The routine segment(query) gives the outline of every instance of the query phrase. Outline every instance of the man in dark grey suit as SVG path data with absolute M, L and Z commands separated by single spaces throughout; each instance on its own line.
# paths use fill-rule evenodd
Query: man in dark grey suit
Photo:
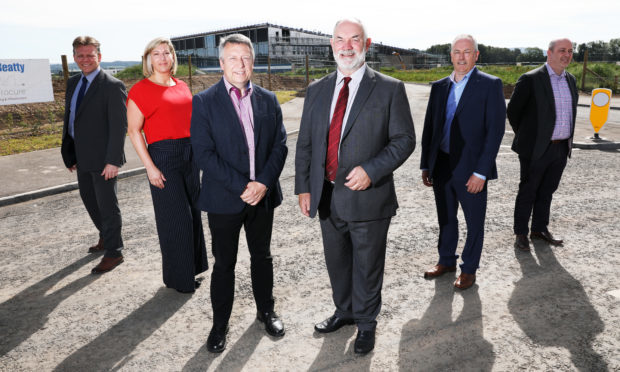
M 308 86 L 297 145 L 295 164 L 295 194 L 299 194 L 299 204 L 303 215 L 314 217 L 318 211 L 322 233 L 326 264 L 332 288 L 335 313 L 324 321 L 315 325 L 315 331 L 322 333 L 333 332 L 345 325 L 356 323 L 358 330 L 354 348 L 355 353 L 364 354 L 374 349 L 376 320 L 380 309 L 387 234 L 391 218 L 398 208 L 392 172 L 407 159 L 415 148 L 415 134 L 408 101 L 403 83 L 374 71 L 365 64 L 365 53 L 371 43 L 361 22 L 356 19 L 345 19 L 336 23 L 331 45 L 339 70 Z
M 527 237 L 529 220 L 532 215 L 530 238 L 540 239 L 552 245 L 562 245 L 563 241 L 554 237 L 548 229 L 552 196 L 557 189 L 564 169 L 571 154 L 578 98 L 578 94 L 575 77 L 565 70 L 571 61 L 573 53 L 572 41 L 566 39 L 559 39 L 550 42 L 547 54 L 547 64 L 522 75 L 518 80 L 507 108 L 507 116 L 515 134 L 512 146 L 513 151 L 518 152 L 520 164 L 520 181 L 518 194 L 515 202 L 514 221 L 515 245 L 519 250 L 530 251 Z
M 98 244 L 89 249 L 90 253 L 105 252 L 101 262 L 91 271 L 98 274 L 109 271 L 123 262 L 121 228 L 121 216 L 116 194 L 118 169 L 125 163 L 124 144 L 127 128 L 126 105 L 127 92 L 123 83 L 100 69 L 99 64 L 101 60 L 100 43 L 90 36 L 78 36 L 73 43 L 73 52 L 74 60 L 82 72 L 68 80 L 66 92 L 63 137 L 61 151 L 64 163 L 70 172 L 76 169 L 80 195 L 91 218 L 98 230 L 100 238 Z

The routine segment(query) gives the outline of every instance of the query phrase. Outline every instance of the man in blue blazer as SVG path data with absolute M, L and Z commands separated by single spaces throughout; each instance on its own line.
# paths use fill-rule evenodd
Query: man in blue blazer
M 195 161 L 203 172 L 198 206 L 207 212 L 212 241 L 212 250 L 215 261 L 211 278 L 211 298 L 213 310 L 213 325 L 207 341 L 207 349 L 212 352 L 222 352 L 225 347 L 225 340 L 233 303 L 235 270 L 240 230 L 244 226 L 251 259 L 251 275 L 253 292 L 258 312 L 257 319 L 264 323 L 267 333 L 275 337 L 284 336 L 284 326 L 274 311 L 273 286 L 273 268 L 270 246 L 274 208 L 281 204 L 282 194 L 278 179 L 284 166 L 287 153 L 286 134 L 282 119 L 282 113 L 275 94 L 251 83 L 254 57 L 254 50 L 250 39 L 243 35 L 233 34 L 221 39 L 219 47 L 219 57 L 224 76 L 220 82 L 208 89 L 194 96 L 191 123 L 191 139 Z
M 501 79 L 481 72 L 475 66 L 479 53 L 477 43 L 471 35 L 459 35 L 453 40 L 450 55 L 455 70 L 450 76 L 433 83 L 427 109 L 422 138 L 421 168 L 423 185 L 433 186 L 440 230 L 438 242 L 439 262 L 424 274 L 424 278 L 433 278 L 448 272 L 456 272 L 456 263 L 459 256 L 455 254 L 459 237 L 457 214 L 459 203 L 463 210 L 467 226 L 467 236 L 462 255 L 461 273 L 454 284 L 456 288 L 467 289 L 474 284 L 483 245 L 484 227 L 487 198 L 487 181 L 498 178 L 495 161 L 505 129 L 506 110 Z

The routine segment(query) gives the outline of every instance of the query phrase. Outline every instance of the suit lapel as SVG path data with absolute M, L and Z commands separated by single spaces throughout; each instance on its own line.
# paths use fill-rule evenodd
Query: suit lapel
M 440 111 L 439 116 L 441 120 L 436 123 L 440 124 L 436 126 L 438 133 L 442 133 L 444 124 L 446 119 L 446 113 L 447 101 L 451 87 L 452 83 L 448 76 L 440 82 L 440 86 L 438 89 L 439 95 L 437 99 L 437 103 L 439 104 Z
M 359 86 L 348 116 L 343 135 L 341 141 L 345 139 L 355 122 L 356 118 L 360 112 L 362 108 L 366 102 L 376 83 L 375 75 L 372 69 L 367 66 Z
M 69 80 L 66 92 L 66 97 L 67 107 L 70 107 L 70 102 L 71 104 L 72 97 L 75 91 L 75 89 L 80 79 L 81 74 L 80 74 Z
M 337 74 L 338 73 L 334 72 L 327 76 L 320 92 L 318 94 L 316 104 L 312 107 L 316 109 L 320 124 L 319 124 L 322 131 L 321 138 L 327 139 L 327 134 L 331 119 L 330 115 L 331 111 L 331 105 L 333 98 L 335 88 L 336 84 Z
M 238 135 L 242 139 L 244 143 L 246 142 L 245 138 L 239 118 L 231 100 L 230 96 L 228 94 L 223 78 L 222 78 L 218 84 L 216 88 L 217 92 L 216 96 L 218 101 L 218 106 L 225 110 L 225 115 L 223 116 L 230 118 L 230 122 L 232 126 L 232 131 Z
M 255 149 L 258 145 L 261 125 L 262 125 L 261 119 L 266 115 L 262 110 L 265 106 L 262 102 L 264 99 L 264 97 L 254 84 L 252 94 L 250 97 L 252 107 L 253 115 L 254 126 L 253 128 Z
M 543 85 L 544 93 L 551 107 L 550 108 L 555 119 L 555 100 L 552 87 L 551 82 L 548 71 L 546 65 L 543 65 L 539 71 L 540 77 L 543 81 Z
M 101 82 L 105 77 L 105 72 L 102 70 L 100 70 L 88 87 L 86 92 L 78 109 L 75 116 L 76 118 L 84 111 L 92 97 L 96 94 L 96 92 L 101 84 Z
M 454 115 L 456 118 L 465 106 L 470 97 L 476 92 L 476 86 L 479 80 L 478 71 L 475 66 L 472 72 L 468 79 L 469 79 L 461 96 Z

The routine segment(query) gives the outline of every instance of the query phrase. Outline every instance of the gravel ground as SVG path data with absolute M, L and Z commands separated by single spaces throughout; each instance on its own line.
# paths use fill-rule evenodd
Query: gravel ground
M 355 356 L 352 350 L 356 327 L 350 326 L 328 335 L 313 334 L 313 324 L 333 313 L 330 287 L 324 261 L 318 221 L 301 216 L 293 192 L 295 136 L 289 136 L 289 156 L 281 180 L 286 199 L 276 211 L 272 247 L 274 256 L 276 311 L 282 316 L 287 332 L 283 339 L 270 339 L 256 320 L 250 281 L 248 248 L 242 240 L 237 267 L 236 294 L 226 352 L 217 356 L 206 351 L 205 342 L 212 321 L 207 272 L 203 286 L 193 295 L 183 295 L 162 286 L 161 261 L 150 194 L 145 175 L 119 180 L 119 199 L 124 221 L 125 262 L 112 272 L 96 277 L 89 273 L 100 257 L 86 254 L 87 247 L 98 238 L 76 191 L 0 208 L 0 371 L 78 371 L 321 370 L 406 370 L 425 371 L 460 370 L 509 371 L 515 370 L 606 371 L 620 370 L 620 287 L 618 280 L 620 233 L 619 226 L 620 188 L 620 164 L 617 151 L 575 150 L 553 201 L 551 230 L 566 241 L 564 248 L 535 243 L 532 253 L 514 252 L 511 218 L 518 181 L 518 157 L 508 149 L 513 135 L 507 132 L 498 158 L 499 180 L 490 182 L 485 244 L 476 286 L 466 291 L 453 290 L 454 273 L 429 282 L 421 277 L 424 270 L 436 262 L 437 223 L 432 190 L 420 184 L 419 147 L 395 176 L 400 208 L 391 225 L 388 241 L 382 310 L 379 316 L 375 351 L 364 357 Z M 408 87 L 419 142 L 429 88 Z M 464 218 L 462 222 L 460 248 L 465 240 Z M 207 220 L 202 215 L 208 240 Z

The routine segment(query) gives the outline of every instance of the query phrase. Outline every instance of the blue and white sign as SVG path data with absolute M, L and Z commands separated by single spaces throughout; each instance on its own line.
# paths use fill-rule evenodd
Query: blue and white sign
M 4 105 L 54 101 L 49 60 L 45 59 L 0 59 L 0 105 Z

